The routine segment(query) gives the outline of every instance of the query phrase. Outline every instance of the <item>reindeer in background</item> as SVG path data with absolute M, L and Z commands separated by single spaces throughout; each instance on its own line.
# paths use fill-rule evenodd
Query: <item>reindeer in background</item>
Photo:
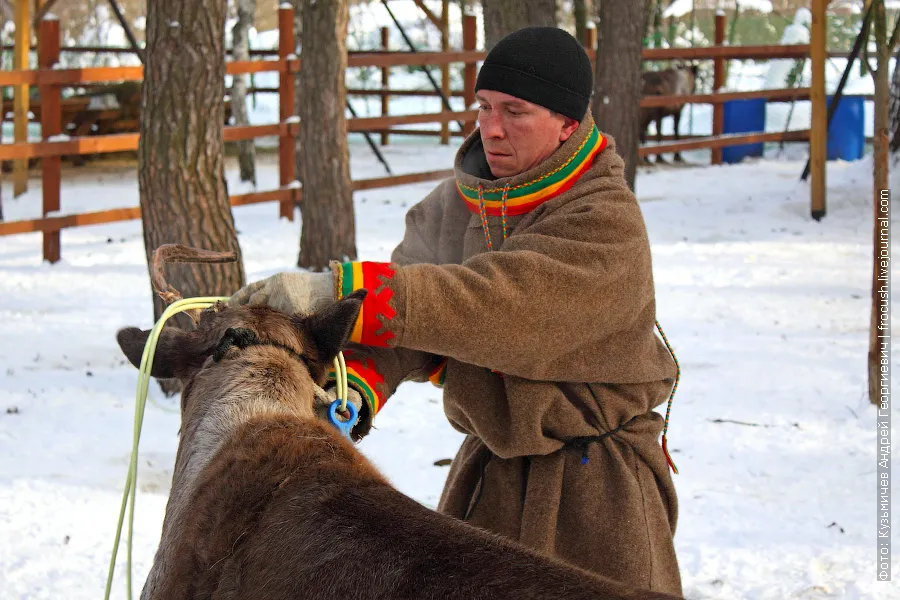
M 660 71 L 646 71 L 642 73 L 642 96 L 677 96 L 690 95 L 695 92 L 698 69 L 698 65 L 680 65 Z M 672 116 L 674 120 L 674 134 L 676 140 L 680 140 L 679 126 L 682 110 L 686 104 L 682 103 L 661 107 L 641 108 L 640 127 L 640 144 L 646 143 L 647 135 L 647 129 L 650 123 L 656 121 L 657 142 L 661 143 L 663 138 L 662 131 L 662 120 L 668 116 Z M 684 162 L 680 152 L 676 152 L 673 159 L 677 162 Z M 666 162 L 660 153 L 657 157 L 657 164 Z M 650 164 L 649 159 L 645 158 L 645 163 Z
M 264 306 L 230 307 L 221 303 L 195 316 L 196 330 L 164 329 L 158 342 L 152 376 L 179 378 L 183 385 L 181 434 L 159 548 L 141 596 L 143 600 L 214 598 L 225 600 L 327 599 L 382 600 L 427 599 L 454 600 L 497 599 L 665 599 L 673 596 L 635 589 L 597 576 L 431 510 L 397 491 L 334 425 L 315 417 L 314 402 L 334 357 L 347 342 L 366 292 L 361 289 L 313 315 L 285 314 Z M 178 247 L 162 247 L 154 258 L 153 286 L 168 303 L 181 296 L 164 281 L 161 268 L 167 254 L 177 260 L 221 260 L 224 255 Z M 137 367 L 150 332 L 131 327 L 119 331 L 116 338 L 125 356 Z

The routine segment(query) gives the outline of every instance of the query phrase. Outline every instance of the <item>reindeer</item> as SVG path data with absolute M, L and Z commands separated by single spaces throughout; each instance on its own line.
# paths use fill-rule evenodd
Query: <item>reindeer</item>
M 682 65 L 660 71 L 647 71 L 642 73 L 642 96 L 680 96 L 693 94 L 695 90 L 698 71 L 698 65 Z M 679 126 L 681 114 L 685 104 L 681 103 L 659 107 L 641 108 L 640 127 L 640 140 L 642 144 L 646 143 L 647 129 L 651 122 L 656 122 L 657 142 L 662 142 L 662 120 L 668 116 L 672 116 L 674 120 L 675 139 L 680 140 Z M 673 159 L 677 162 L 684 162 L 680 152 L 676 152 Z M 665 162 L 661 154 L 657 156 L 657 163 Z M 644 161 L 649 164 L 649 158 Z
M 321 391 L 330 363 L 347 341 L 367 292 L 359 290 L 312 315 L 285 314 L 264 306 L 231 307 L 223 302 L 199 314 L 193 331 L 165 328 L 158 342 L 152 376 L 179 378 L 183 385 L 181 404 L 182 425 L 171 489 L 158 550 L 142 594 L 142 600 L 213 598 L 224 600 L 338 599 L 371 600 L 439 599 L 444 600 L 503 599 L 661 599 L 674 597 L 636 589 L 600 577 L 424 507 L 396 490 L 336 427 L 316 417 L 313 400 Z M 117 342 L 130 362 L 138 367 L 149 332 L 132 327 L 118 331 Z M 153 275 L 154 288 L 170 302 L 178 296 L 159 272 Z M 193 258 L 180 246 L 178 260 L 214 259 L 214 253 L 199 252 Z

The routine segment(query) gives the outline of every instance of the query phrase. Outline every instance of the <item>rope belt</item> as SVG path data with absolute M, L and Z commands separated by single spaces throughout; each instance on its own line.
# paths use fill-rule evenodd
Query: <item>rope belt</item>
M 582 436 L 570 439 L 565 442 L 564 448 L 572 448 L 581 451 L 581 464 L 587 464 L 588 460 L 587 454 L 589 445 L 595 442 L 599 442 L 625 428 L 638 418 L 634 417 L 628 421 L 611 430 L 595 436 Z
M 620 425 L 614 429 L 592 436 L 584 436 L 576 437 L 565 441 L 561 450 L 572 448 L 581 452 L 581 465 L 587 464 L 588 460 L 587 454 L 590 444 L 601 441 L 606 438 L 613 435 L 627 427 L 637 419 L 641 415 L 638 415 Z M 462 520 L 469 520 L 473 511 L 480 502 L 484 487 L 486 465 L 491 459 L 493 454 L 488 450 L 488 456 L 480 461 L 480 471 L 476 496 L 468 508 Z

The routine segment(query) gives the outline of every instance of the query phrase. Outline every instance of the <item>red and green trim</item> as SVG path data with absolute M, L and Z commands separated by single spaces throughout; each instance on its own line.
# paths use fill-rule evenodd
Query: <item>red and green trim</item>
M 443 387 L 446 374 L 446 370 L 447 360 L 448 359 L 444 358 L 437 367 L 433 369 L 429 375 L 429 381 L 434 385 L 438 387 Z
M 376 370 L 374 361 L 368 358 L 359 359 L 347 358 L 345 362 L 347 372 L 348 384 L 358 391 L 369 405 L 371 417 L 374 417 L 383 407 L 385 400 L 383 396 L 379 391 L 384 385 L 384 377 Z M 333 382 L 336 378 L 334 370 L 329 371 L 328 380 Z
M 503 188 L 483 189 L 484 209 L 487 215 L 502 216 L 505 207 L 506 215 L 511 216 L 523 214 L 570 189 L 591 166 L 596 155 L 607 146 L 607 140 L 594 125 L 588 136 L 565 163 L 556 169 L 534 180 L 511 187 L 507 190 Z M 458 193 L 465 202 L 470 211 L 478 213 L 480 207 L 479 188 L 457 183 Z M 504 192 L 507 198 L 504 203 Z
M 394 277 L 394 271 L 388 263 L 368 262 L 347 262 L 336 265 L 337 290 L 336 298 L 340 299 L 359 289 L 367 289 L 368 293 L 364 301 L 358 318 L 351 333 L 350 342 L 377 347 L 387 347 L 394 334 L 389 331 L 382 331 L 385 327 L 379 316 L 389 320 L 395 316 L 396 312 L 389 304 L 394 292 L 387 284 Z

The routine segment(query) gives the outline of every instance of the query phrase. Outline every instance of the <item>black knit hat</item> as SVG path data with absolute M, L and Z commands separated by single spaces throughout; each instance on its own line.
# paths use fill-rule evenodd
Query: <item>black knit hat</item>
M 581 120 L 587 111 L 593 89 L 593 72 L 590 60 L 582 45 L 569 32 L 553 27 L 527 27 L 514 32 L 501 39 L 488 53 L 478 75 L 475 90 L 484 89 L 502 92 L 542 106 L 576 120 Z

